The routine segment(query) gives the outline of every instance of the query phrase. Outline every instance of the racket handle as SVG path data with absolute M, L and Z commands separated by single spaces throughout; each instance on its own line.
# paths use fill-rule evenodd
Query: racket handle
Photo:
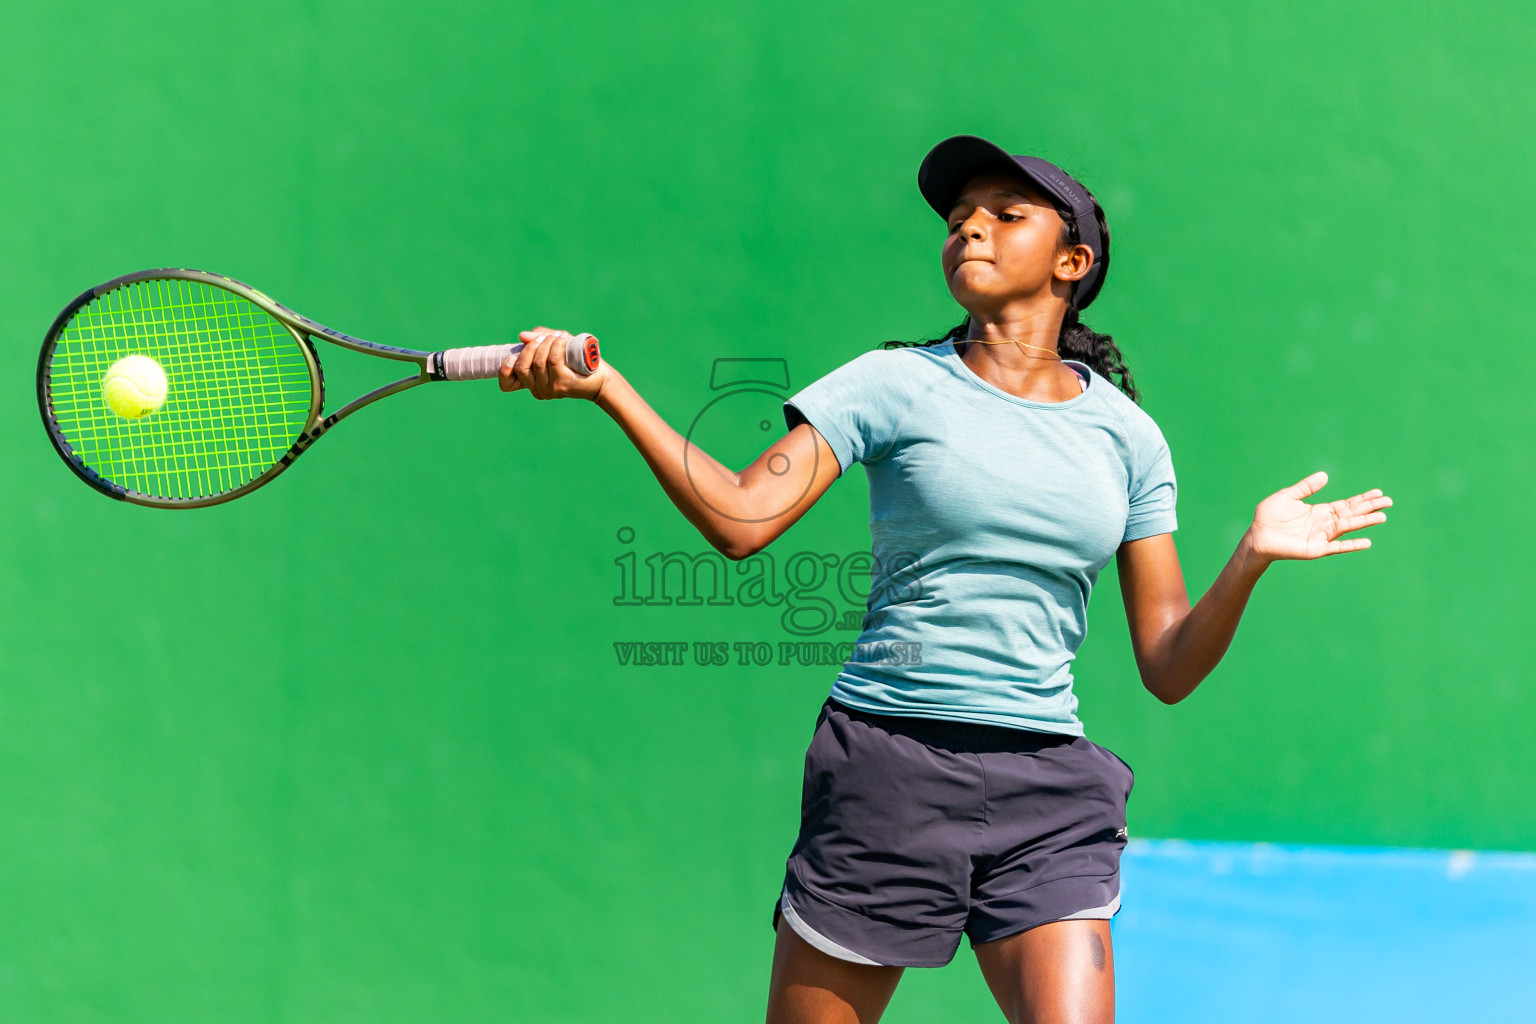
M 509 356 L 514 356 L 526 346 L 523 342 L 507 345 L 480 346 L 445 350 L 430 355 L 428 365 L 429 373 L 434 379 L 455 381 L 489 379 L 497 377 L 500 368 Z M 584 332 L 571 338 L 566 343 L 564 362 L 572 371 L 583 376 L 594 373 L 600 362 L 598 339 Z

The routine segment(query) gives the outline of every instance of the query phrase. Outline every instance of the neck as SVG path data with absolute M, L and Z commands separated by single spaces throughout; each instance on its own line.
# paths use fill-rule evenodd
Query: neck
M 982 344 L 965 346 L 965 358 L 974 366 L 973 360 L 984 361 L 1007 373 L 1030 374 L 1043 370 L 1050 375 L 1052 365 L 1060 361 L 1058 342 L 1066 310 L 1058 301 L 1045 305 L 1033 303 L 1001 310 L 972 312 L 966 341 L 978 341 Z
M 969 310 L 970 325 L 968 339 L 995 341 L 1019 341 L 1054 348 L 1066 313 L 1066 301 L 1052 294 L 1037 294 L 1007 302 L 997 308 Z
M 955 344 L 964 362 L 979 376 L 1003 390 L 1022 397 L 1046 401 L 1067 401 L 1081 391 L 1076 374 L 1062 364 L 1058 342 L 1065 311 L 1064 303 L 1056 302 L 1048 306 L 989 312 L 971 312 L 967 338 Z

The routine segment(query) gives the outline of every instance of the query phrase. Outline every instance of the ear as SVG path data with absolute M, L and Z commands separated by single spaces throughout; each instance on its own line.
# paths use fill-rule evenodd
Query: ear
M 1079 244 L 1058 257 L 1054 275 L 1058 280 L 1077 281 L 1087 274 L 1093 263 L 1093 254 L 1091 248 L 1084 244 Z

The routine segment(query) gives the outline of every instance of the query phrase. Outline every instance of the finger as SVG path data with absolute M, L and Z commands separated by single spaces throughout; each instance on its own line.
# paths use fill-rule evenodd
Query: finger
M 526 387 L 531 383 L 529 369 L 538 355 L 541 347 L 545 344 L 547 329 L 540 328 L 530 332 L 522 332 L 522 336 L 528 336 L 522 349 L 515 358 L 514 372 Z
M 1368 549 L 1371 545 L 1371 541 L 1367 537 L 1347 540 L 1330 542 L 1324 550 L 1322 557 L 1351 551 Z
M 558 358 L 562 358 L 565 342 L 570 336 L 567 332 L 559 330 L 546 330 L 542 336 L 542 346 L 539 356 L 534 360 L 534 365 L 541 368 L 547 368 L 549 364 Z
M 1351 516 L 1363 514 L 1374 510 L 1373 506 L 1356 498 L 1342 499 L 1327 503 L 1325 507 L 1330 514 L 1337 520 Z
M 528 375 L 531 390 L 536 398 L 542 400 L 549 398 L 548 383 L 549 376 L 548 365 L 549 355 L 555 346 L 555 332 L 546 329 L 540 335 L 537 348 L 529 364 Z
M 1372 511 L 1382 508 L 1390 507 L 1393 503 L 1391 498 L 1384 495 L 1377 489 L 1332 503 L 1332 508 L 1341 513 L 1356 513 Z
M 1323 471 L 1317 471 L 1304 478 L 1296 484 L 1284 489 L 1281 493 L 1291 498 L 1302 499 L 1320 490 L 1328 482 L 1328 474 Z
M 549 336 L 549 342 L 542 355 L 538 365 L 546 395 L 553 399 L 556 387 L 562 380 L 562 375 L 572 373 L 566 365 L 565 356 L 567 346 L 573 336 L 565 330 L 552 330 Z
M 551 400 L 557 396 L 556 386 L 561 382 L 561 374 L 570 372 L 565 366 L 565 354 L 566 346 L 572 335 L 563 330 L 551 330 L 548 335 L 547 342 L 535 366 L 535 373 L 540 383 L 541 397 Z
M 515 356 L 508 355 L 498 370 L 498 381 L 500 389 L 504 392 L 514 391 L 522 387 L 521 382 L 514 376 Z
M 562 372 L 567 372 L 564 361 L 564 355 L 565 343 L 564 339 L 553 339 L 546 351 L 546 357 L 540 368 L 547 388 L 553 388 L 560 378 Z
M 531 382 L 531 389 L 535 397 L 541 400 L 546 400 L 553 397 L 550 390 L 550 371 L 547 359 L 547 351 L 554 347 L 552 342 L 545 345 L 541 356 L 534 361 L 529 370 L 529 375 Z
M 1375 512 L 1373 513 L 1342 518 L 1336 521 L 1335 537 L 1337 536 L 1372 525 L 1380 524 L 1386 521 L 1385 513 Z
M 1390 497 L 1383 494 L 1378 490 L 1361 496 L 1365 501 L 1363 507 L 1367 507 L 1372 510 L 1390 507 L 1393 505 L 1393 501 Z

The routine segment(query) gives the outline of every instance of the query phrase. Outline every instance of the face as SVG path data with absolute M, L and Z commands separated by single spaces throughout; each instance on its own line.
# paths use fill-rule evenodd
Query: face
M 998 308 L 1010 302 L 1053 296 L 1068 299 L 1073 282 L 1088 272 L 1092 252 L 1083 244 L 1062 252 L 1059 246 L 1064 221 L 1044 194 L 1021 175 L 998 172 L 974 177 L 961 192 L 948 218 L 948 230 L 940 258 L 951 295 L 970 312 Z

